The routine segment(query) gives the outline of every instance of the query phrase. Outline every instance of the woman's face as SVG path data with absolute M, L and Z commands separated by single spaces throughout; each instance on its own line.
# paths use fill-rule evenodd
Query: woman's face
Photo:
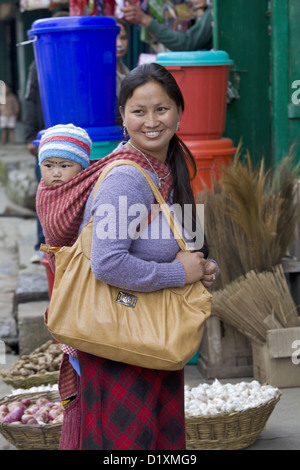
M 123 25 L 118 24 L 118 25 L 121 28 L 119 33 L 117 37 L 117 60 L 119 60 L 123 57 L 124 57 L 127 52 L 128 46 L 128 40 L 127 33 Z
M 162 85 L 155 81 L 151 81 L 136 88 L 131 98 L 128 99 L 125 105 L 124 112 L 121 112 L 123 123 L 127 130 L 131 140 L 132 144 L 142 151 L 151 155 L 163 162 L 165 161 L 167 154 L 169 143 L 175 132 L 182 113 L 173 100 L 168 95 Z

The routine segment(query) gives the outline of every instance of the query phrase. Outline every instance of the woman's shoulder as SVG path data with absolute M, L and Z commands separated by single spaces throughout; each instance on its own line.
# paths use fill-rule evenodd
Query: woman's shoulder
M 143 181 L 141 182 L 146 182 L 146 180 L 140 169 L 132 165 L 125 163 L 124 163 L 112 169 L 107 176 L 112 175 L 116 176 L 121 178 L 122 176 L 127 175 L 131 178 L 133 178 L 138 182 Z M 146 171 L 151 178 L 155 181 L 158 179 L 154 173 L 146 169 L 145 171 Z
M 145 177 L 139 169 L 131 165 L 127 164 L 123 164 L 112 169 L 104 179 L 103 184 L 108 187 L 113 186 L 114 190 L 118 191 L 117 187 L 123 190 L 126 186 L 131 190 L 135 190 L 144 192 L 146 194 L 152 194 L 152 191 Z M 144 170 L 157 185 L 158 177 L 153 173 L 148 170 Z
M 142 204 L 149 209 L 154 202 L 154 196 L 152 191 L 144 176 L 137 168 L 127 164 L 121 165 L 114 168 L 106 175 L 99 188 L 96 195 L 92 195 L 92 207 L 97 207 L 101 204 L 111 204 L 118 207 L 121 198 L 126 197 L 127 205 L 138 204 Z M 149 173 L 151 178 L 155 178 L 155 175 Z

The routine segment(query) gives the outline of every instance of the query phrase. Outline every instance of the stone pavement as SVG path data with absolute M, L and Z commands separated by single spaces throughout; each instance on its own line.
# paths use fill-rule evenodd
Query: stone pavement
M 8 347 L 8 351 L 5 357 L 5 364 L 0 364 L 0 368 L 8 368 L 18 360 L 20 352 L 25 354 L 46 341 L 49 336 L 43 324 L 43 314 L 48 301 L 48 288 L 45 270 L 44 266 L 29 264 L 35 242 L 36 230 L 35 214 L 31 209 L 27 209 L 11 201 L 7 194 L 7 189 L 2 182 L 0 186 L 0 339 L 4 340 Z M 300 388 L 283 388 L 281 398 L 268 421 L 266 426 L 255 443 L 247 450 L 300 450 Z M 25 146 L 0 147 L 0 167 L 5 167 L 10 172 L 17 170 L 34 182 L 33 169 L 33 159 L 28 155 Z M 198 370 L 197 365 L 186 365 L 185 370 L 185 380 L 188 385 L 195 386 L 206 381 Z M 11 388 L 0 379 L 0 399 L 12 392 Z M 16 450 L 13 446 L 0 435 L 0 450 Z M 237 379 L 233 378 L 219 379 L 223 383 L 235 383 L 243 380 L 252 381 L 251 377 Z M 30 189 L 32 184 L 22 185 Z

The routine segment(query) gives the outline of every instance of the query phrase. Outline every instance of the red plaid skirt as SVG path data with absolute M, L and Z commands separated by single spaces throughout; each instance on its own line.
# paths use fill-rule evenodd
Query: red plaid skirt
M 78 384 L 77 398 L 66 412 L 67 416 L 62 429 L 62 436 L 61 449 L 75 449 L 76 445 L 70 443 L 68 436 L 74 436 L 74 425 L 78 432 L 78 449 L 85 450 L 185 450 L 184 387 L 184 370 L 170 372 L 140 368 L 96 357 L 82 352 L 78 352 L 81 374 Z

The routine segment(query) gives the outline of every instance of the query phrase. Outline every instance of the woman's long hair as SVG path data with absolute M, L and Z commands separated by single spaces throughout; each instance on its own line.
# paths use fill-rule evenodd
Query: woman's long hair
M 192 228 L 194 232 L 197 225 L 196 220 L 196 206 L 194 196 L 191 185 L 191 179 L 196 175 L 197 169 L 193 155 L 181 139 L 175 133 L 170 142 L 165 163 L 166 163 L 170 169 L 172 177 L 173 198 L 172 203 L 181 205 L 182 211 L 185 205 L 192 207 L 192 220 L 193 224 Z M 127 100 L 131 98 L 136 88 L 152 81 L 159 83 L 164 89 L 167 94 L 175 103 L 178 109 L 184 110 L 184 99 L 180 89 L 172 74 L 164 67 L 154 62 L 149 64 L 141 65 L 132 70 L 125 78 L 122 83 L 119 98 L 119 107 L 124 111 Z M 207 257 L 208 251 L 206 241 L 202 250 Z M 184 214 L 182 212 L 182 219 L 183 221 Z

